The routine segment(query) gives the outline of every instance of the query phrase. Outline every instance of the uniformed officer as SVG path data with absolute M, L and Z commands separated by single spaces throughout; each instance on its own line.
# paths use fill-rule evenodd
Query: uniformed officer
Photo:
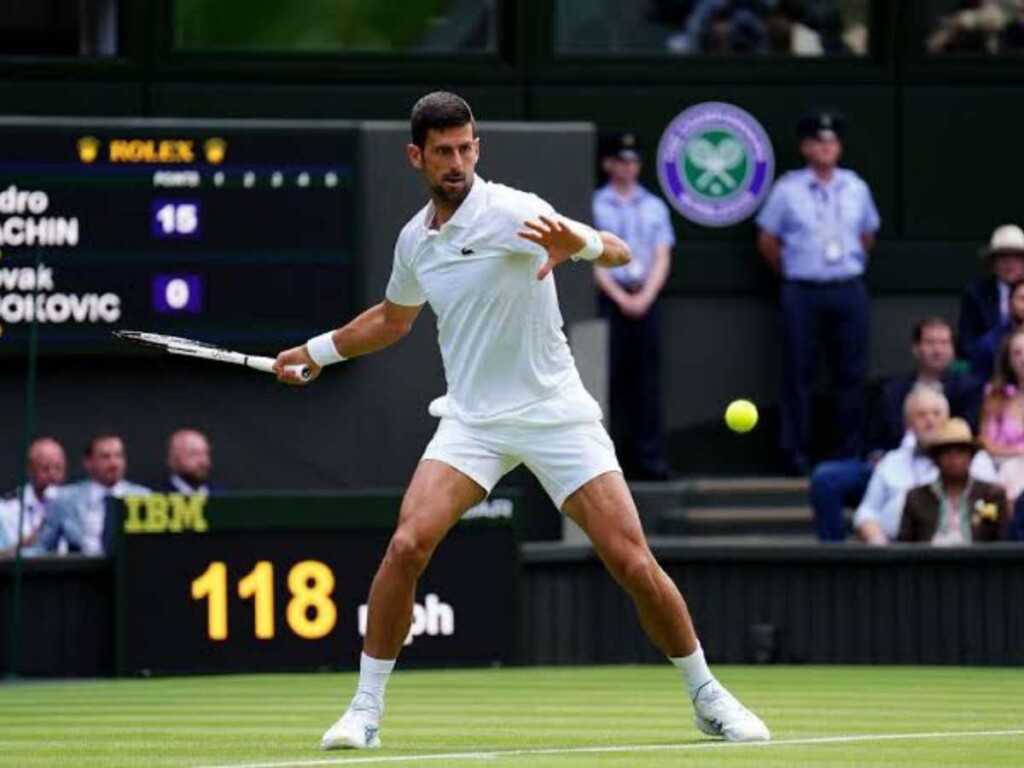
M 43 521 L 45 513 L 45 506 L 56 487 L 64 483 L 66 474 L 66 461 L 63 447 L 55 439 L 43 437 L 33 441 L 29 449 L 27 470 L 29 481 L 0 501 L 0 551 L 10 550 L 16 547 L 19 536 L 19 518 L 21 523 L 20 537 L 24 546 L 33 543 Z
M 661 392 L 661 311 L 658 298 L 669 274 L 671 249 L 675 241 L 668 208 L 664 201 L 638 183 L 642 160 L 634 134 L 624 133 L 610 138 L 603 146 L 602 168 L 608 178 L 608 183 L 594 193 L 593 216 L 595 226 L 618 236 L 630 246 L 634 258 L 627 266 L 593 270 L 599 291 L 599 311 L 610 323 L 610 425 L 621 463 L 627 476 L 635 479 L 664 480 L 671 477 L 666 451 L 662 419 Z
M 855 172 L 839 167 L 845 122 L 839 113 L 818 111 L 799 120 L 800 150 L 807 162 L 806 168 L 790 172 L 779 178 L 758 216 L 758 248 L 768 265 L 782 278 L 780 298 L 783 330 L 783 383 L 780 443 L 789 468 L 795 474 L 806 474 L 810 466 L 811 420 L 814 375 L 819 354 L 823 349 L 833 379 L 835 415 L 835 455 L 840 458 L 853 457 L 859 453 L 863 388 L 868 366 L 869 296 L 862 276 L 881 221 L 869 188 Z

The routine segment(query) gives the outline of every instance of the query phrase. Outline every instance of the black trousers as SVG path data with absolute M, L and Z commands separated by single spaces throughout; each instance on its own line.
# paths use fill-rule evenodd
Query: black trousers
M 661 400 L 661 341 L 662 313 L 659 300 L 655 301 L 646 315 L 636 320 L 622 314 L 617 305 L 603 294 L 599 294 L 599 314 L 610 322 L 610 432 L 615 443 L 619 459 L 627 478 L 661 477 L 668 472 Z
M 790 458 L 809 459 L 812 431 L 811 415 L 815 373 L 819 355 L 823 352 L 832 380 L 831 398 L 834 406 L 834 458 L 854 458 L 860 454 L 864 388 L 867 376 L 870 323 L 870 300 L 867 287 L 860 278 L 835 283 L 815 284 L 798 281 L 784 281 L 781 288 L 783 343 L 783 378 L 781 436 L 781 449 Z

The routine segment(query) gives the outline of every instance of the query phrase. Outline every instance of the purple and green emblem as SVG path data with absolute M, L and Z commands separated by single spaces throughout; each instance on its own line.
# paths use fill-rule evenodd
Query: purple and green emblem
M 662 135 L 657 151 L 657 171 L 663 192 L 675 209 L 688 220 L 708 227 L 725 227 L 746 219 L 756 211 L 770 188 L 774 172 L 774 154 L 768 135 L 758 121 L 746 111 L 727 103 L 707 102 L 689 108 L 676 117 Z

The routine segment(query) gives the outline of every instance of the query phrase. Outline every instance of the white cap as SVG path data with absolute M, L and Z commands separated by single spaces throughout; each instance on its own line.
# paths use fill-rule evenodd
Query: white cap
M 997 227 L 992 234 L 989 246 L 982 251 L 982 256 L 988 256 L 1003 251 L 1012 251 L 1024 253 L 1024 231 L 1018 225 L 1008 224 Z

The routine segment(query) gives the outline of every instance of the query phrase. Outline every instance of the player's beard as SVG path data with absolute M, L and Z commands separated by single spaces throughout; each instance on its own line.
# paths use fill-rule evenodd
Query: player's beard
M 455 178 L 449 177 L 442 178 L 441 182 L 431 187 L 431 192 L 435 200 L 441 201 L 453 207 L 457 207 L 468 195 L 473 183 L 474 179 L 473 175 L 463 175 L 465 176 Z M 465 179 L 465 184 L 461 187 L 455 190 L 448 189 L 444 185 L 444 181 L 456 181 Z

